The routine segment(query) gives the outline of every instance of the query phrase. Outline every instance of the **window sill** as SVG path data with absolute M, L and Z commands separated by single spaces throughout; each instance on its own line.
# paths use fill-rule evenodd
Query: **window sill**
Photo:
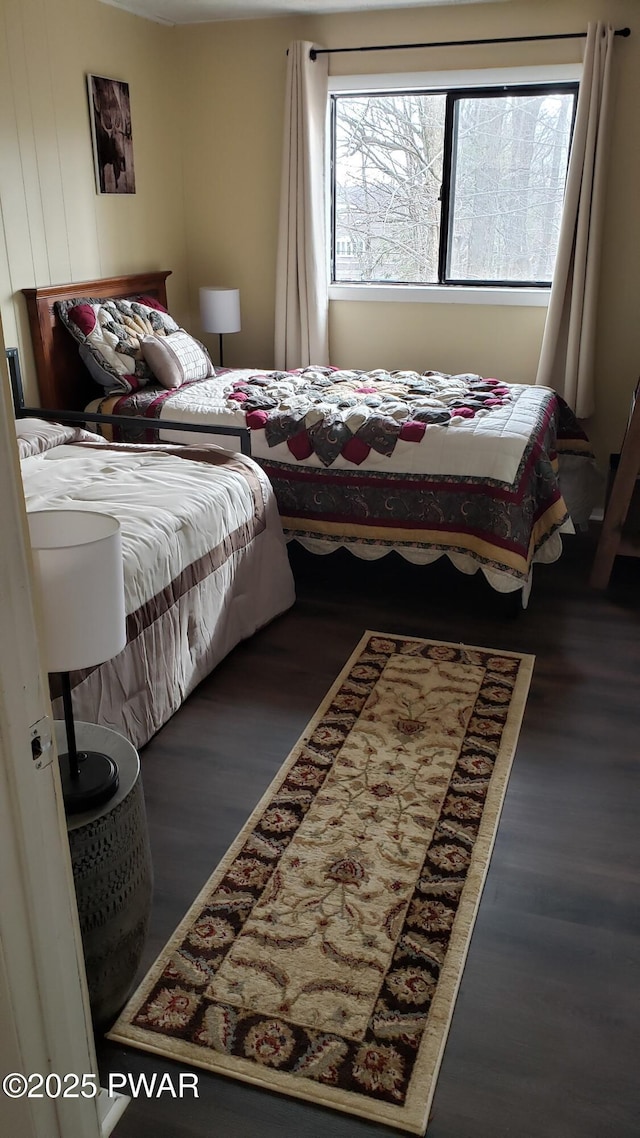
M 349 301 L 435 303 L 444 304 L 473 304 L 507 306 L 548 307 L 550 288 L 496 288 L 464 286 L 433 286 L 366 284 L 344 284 L 329 284 L 329 300 Z

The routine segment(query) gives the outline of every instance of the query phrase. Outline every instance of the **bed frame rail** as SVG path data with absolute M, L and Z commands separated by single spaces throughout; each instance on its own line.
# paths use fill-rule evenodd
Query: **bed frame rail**
M 118 426 L 128 426 L 138 429 L 142 428 L 157 431 L 166 428 L 191 433 L 201 433 L 235 437 L 239 439 L 241 454 L 251 457 L 250 431 L 247 427 L 222 425 L 185 423 L 177 420 L 145 420 L 139 417 L 96 413 L 68 410 L 54 410 L 38 407 L 29 407 L 25 405 L 18 351 L 16 348 L 6 348 L 6 355 L 8 363 L 16 419 L 31 417 L 39 418 L 45 421 L 71 423 L 83 426 L 87 424 L 102 423 Z
M 23 407 L 16 409 L 16 418 L 32 417 L 54 422 L 73 423 L 90 428 L 92 423 L 103 423 L 119 426 L 127 426 L 154 430 L 167 429 L 196 433 L 202 433 L 237 437 L 240 441 L 240 451 L 247 456 L 251 456 L 250 432 L 248 428 L 239 426 L 235 427 L 211 424 L 197 424 L 171 420 L 145 420 L 138 417 L 71 411 L 54 411 L 37 407 Z M 158 441 L 159 446 L 168 445 Z M 154 426 L 150 427 L 152 421 Z

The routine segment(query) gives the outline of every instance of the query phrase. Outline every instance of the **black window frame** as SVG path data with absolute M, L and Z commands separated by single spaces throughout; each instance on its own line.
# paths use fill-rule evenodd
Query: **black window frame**
M 396 287 L 443 288 L 472 287 L 476 288 L 549 289 L 552 281 L 466 278 L 448 276 L 448 262 L 451 244 L 453 218 L 452 203 L 452 189 L 455 184 L 456 133 L 457 121 L 456 107 L 461 99 L 522 95 L 573 94 L 573 103 L 567 163 L 567 172 L 571 153 L 579 87 L 579 80 L 561 80 L 535 83 L 517 83 L 449 88 L 384 88 L 362 91 L 337 91 L 329 93 L 330 139 L 330 284 L 338 286 L 347 285 Z M 445 114 L 442 181 L 440 193 L 440 228 L 437 281 L 336 280 L 336 111 L 339 100 L 367 96 L 390 97 L 407 95 L 446 95 Z

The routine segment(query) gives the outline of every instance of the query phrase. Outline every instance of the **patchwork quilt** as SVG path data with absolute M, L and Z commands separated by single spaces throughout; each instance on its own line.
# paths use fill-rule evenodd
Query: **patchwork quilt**
M 560 532 L 574 529 L 558 478 L 559 456 L 589 470 L 594 461 L 590 445 L 571 411 L 550 388 L 511 384 L 473 374 L 451 375 L 435 372 L 340 371 L 332 368 L 308 368 L 290 373 L 216 369 L 216 376 L 169 392 L 155 387 L 91 404 L 93 410 L 140 417 L 140 428 L 127 426 L 117 437 L 139 441 L 180 441 L 185 436 L 161 426 L 163 420 L 246 426 L 251 429 L 252 453 L 272 481 L 285 533 L 318 553 L 343 545 L 361 557 L 375 558 L 395 549 L 408 559 L 423 563 L 445 554 L 464 572 L 482 571 L 495 588 L 505 591 L 530 586 L 532 562 L 553 560 L 561 554 Z
M 388 372 L 381 370 L 368 372 L 309 367 L 296 372 L 249 376 L 234 380 L 226 399 L 239 405 L 250 428 L 264 428 L 269 447 L 285 441 L 294 458 L 301 459 L 315 452 L 323 465 L 331 466 L 340 455 L 359 465 L 371 450 L 386 456 L 392 454 L 398 440 L 420 442 L 428 424 L 448 424 L 456 418 L 471 418 L 502 405 L 509 397 L 508 388 L 494 379 L 486 380 L 476 375 L 446 375 L 435 372 Z
M 341 456 L 359 466 L 372 450 L 382 456 L 391 456 L 398 441 L 420 442 L 429 424 L 447 425 L 455 421 L 487 415 L 510 400 L 509 387 L 497 380 L 473 374 L 448 375 L 438 372 L 340 370 L 332 367 L 310 367 L 289 372 L 226 372 L 219 368 L 206 388 L 183 390 L 180 398 L 169 405 L 176 410 L 188 409 L 191 401 L 206 403 L 207 414 L 222 418 L 230 414 L 244 417 L 244 424 L 253 431 L 264 430 L 268 448 L 284 443 L 297 461 L 316 454 L 323 465 L 330 466 Z M 116 410 L 160 418 L 168 399 L 151 388 Z

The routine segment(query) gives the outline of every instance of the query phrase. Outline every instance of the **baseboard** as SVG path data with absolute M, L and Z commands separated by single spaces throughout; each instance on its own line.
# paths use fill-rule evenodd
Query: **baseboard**
M 101 1134 L 101 1138 L 108 1138 L 131 1101 L 130 1097 L 116 1092 L 110 1096 L 104 1088 L 100 1088 L 98 1099 L 98 1111 Z

